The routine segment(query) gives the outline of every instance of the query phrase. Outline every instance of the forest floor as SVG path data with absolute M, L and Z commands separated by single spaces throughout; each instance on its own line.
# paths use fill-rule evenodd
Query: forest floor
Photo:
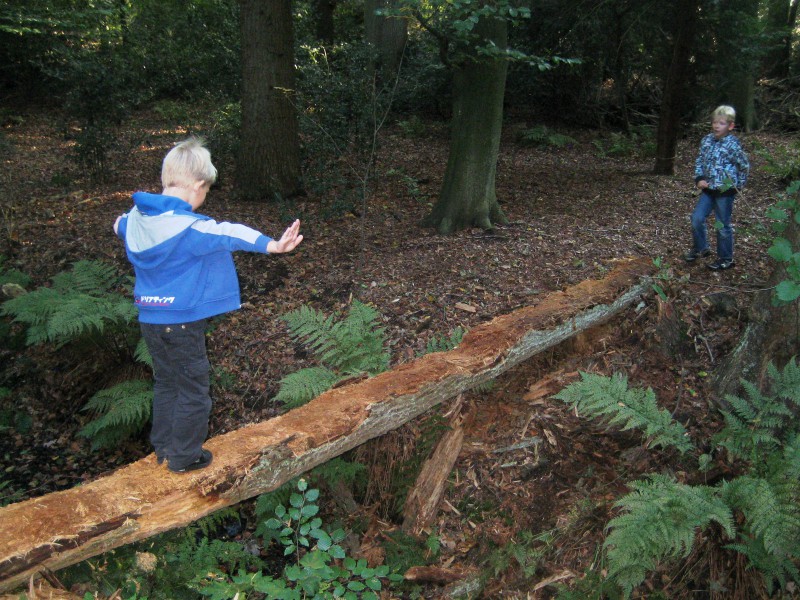
M 415 136 L 396 126 L 384 130 L 365 204 L 359 197 L 359 185 L 340 183 L 346 167 L 321 191 L 278 204 L 236 202 L 231 178 L 224 167 L 201 212 L 220 220 L 241 222 L 277 236 L 292 218 L 301 218 L 304 242 L 293 254 L 274 257 L 237 253 L 244 308 L 217 322 L 207 341 L 215 376 L 211 436 L 278 414 L 271 400 L 281 378 L 313 362 L 292 340 L 279 316 L 306 304 L 329 314 L 343 311 L 354 298 L 372 304 L 382 316 L 393 366 L 415 358 L 432 338 L 467 329 L 585 279 L 601 278 L 615 259 L 639 255 L 663 261 L 663 285 L 687 332 L 686 345 L 676 352 L 663 339 L 655 294 L 608 324 L 518 366 L 481 391 L 465 394 L 466 436 L 434 528 L 442 548 L 432 564 L 487 577 L 482 598 L 551 598 L 555 583 L 575 584 L 591 566 L 598 569 L 604 528 L 628 482 L 655 471 L 685 476 L 684 466 L 673 453 L 641 448 L 641 437 L 583 420 L 552 395 L 582 372 L 625 373 L 633 386 L 652 388 L 661 404 L 686 426 L 699 446 L 706 444 L 722 419 L 709 405 L 709 376 L 738 340 L 753 294 L 762 288 L 772 265 L 766 253 L 771 237 L 765 211 L 784 186 L 763 169 L 764 159 L 755 149 L 786 145 L 787 137 L 763 133 L 742 136 L 752 162 L 752 177 L 734 209 L 736 268 L 721 273 L 681 260 L 691 241 L 688 218 L 693 206 L 693 160 L 704 127 L 695 128 L 679 146 L 676 176 L 652 176 L 652 158 L 636 155 L 613 157 L 601 155 L 593 141 L 604 138 L 602 131 L 560 130 L 576 141 L 560 148 L 519 145 L 512 134 L 527 124 L 507 126 L 497 170 L 497 193 L 510 223 L 489 232 L 471 229 L 446 237 L 418 226 L 440 189 L 448 152 L 447 127 L 433 122 Z M 4 123 L 0 147 L 0 251 L 9 266 L 31 274 L 37 287 L 79 259 L 104 259 L 131 273 L 122 245 L 110 229 L 115 217 L 128 209 L 135 190 L 159 191 L 160 162 L 167 149 L 188 131 L 151 113 L 141 114 L 120 133 L 104 184 L 93 184 L 67 158 L 73 146 L 49 114 L 31 112 Z M 93 391 L 120 378 L 99 356 L 78 362 L 64 349 L 34 348 L 24 351 L 1 350 L 3 385 L 13 390 L 3 410 L 26 414 L 26 426 L 4 430 L 0 442 L 2 495 L 29 498 L 91 480 L 151 452 L 144 437 L 113 449 L 93 452 L 77 432 L 90 416 L 80 410 Z M 373 477 L 361 499 L 369 532 L 380 542 L 394 527 L 384 454 L 413 450 L 422 420 L 367 444 Z M 708 598 L 712 587 L 732 589 L 722 557 L 694 555 L 664 568 L 649 585 L 674 598 Z M 541 443 L 515 450 L 512 445 L 535 436 Z M 442 592 L 432 585 L 419 589 L 426 598 Z

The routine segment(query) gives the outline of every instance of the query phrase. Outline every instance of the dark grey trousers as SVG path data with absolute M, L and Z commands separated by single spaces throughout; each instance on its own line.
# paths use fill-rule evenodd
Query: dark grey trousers
M 160 461 L 166 459 L 173 470 L 182 469 L 201 457 L 202 445 L 207 436 L 211 402 L 209 391 L 209 362 L 207 357 L 205 339 L 206 319 L 188 323 L 164 325 L 140 324 L 142 334 L 153 360 L 154 378 L 154 394 L 150 440 Z

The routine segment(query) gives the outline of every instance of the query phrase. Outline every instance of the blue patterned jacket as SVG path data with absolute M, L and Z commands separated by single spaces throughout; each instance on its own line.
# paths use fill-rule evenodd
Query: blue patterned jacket
M 713 191 L 720 191 L 727 194 L 734 194 L 742 189 L 746 182 L 749 172 L 749 160 L 737 137 L 730 133 L 718 140 L 712 132 L 702 139 L 695 165 L 695 183 L 704 180 L 709 184 L 709 189 Z M 726 179 L 730 179 L 734 187 L 726 190 Z

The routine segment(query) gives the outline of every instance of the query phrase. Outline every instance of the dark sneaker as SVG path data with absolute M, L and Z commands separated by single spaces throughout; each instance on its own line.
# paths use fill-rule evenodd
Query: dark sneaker
M 183 468 L 178 469 L 174 469 L 169 465 L 169 470 L 175 473 L 184 473 L 205 468 L 211 464 L 213 457 L 211 452 L 203 448 L 201 451 L 201 457 Z
M 700 251 L 693 249 L 688 252 L 684 255 L 684 260 L 687 262 L 693 262 L 699 258 L 704 258 L 710 256 L 711 252 L 710 248 L 705 248 L 704 250 Z
M 735 266 L 735 262 L 731 259 L 717 259 L 716 261 L 708 265 L 708 268 L 716 271 L 721 270 L 726 270 L 731 268 Z

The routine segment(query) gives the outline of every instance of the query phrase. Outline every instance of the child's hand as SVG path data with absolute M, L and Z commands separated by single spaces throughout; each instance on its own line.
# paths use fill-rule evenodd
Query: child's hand
M 267 246 L 267 250 L 270 254 L 277 253 L 283 253 L 290 252 L 302 242 L 303 236 L 299 234 L 300 223 L 299 219 L 293 222 L 285 231 L 279 240 L 271 240 Z
M 709 185 L 707 181 L 702 179 L 701 180 L 697 182 L 696 187 L 701 190 L 706 189 L 710 186 Z

